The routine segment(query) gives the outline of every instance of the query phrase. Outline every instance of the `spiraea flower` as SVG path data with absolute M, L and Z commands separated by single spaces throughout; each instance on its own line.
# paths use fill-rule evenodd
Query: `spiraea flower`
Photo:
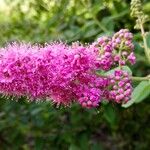
M 95 46 L 98 50 L 98 56 L 99 56 L 98 58 L 100 69 L 107 71 L 108 70 L 112 67 L 113 63 L 113 55 L 112 50 L 113 50 L 111 38 L 107 37 L 108 36 L 105 36 L 98 38 L 94 45 L 95 45 Z
M 1 93 L 8 95 L 21 96 L 28 96 L 31 100 L 46 99 L 50 99 L 54 103 L 58 105 L 62 104 L 65 105 L 69 105 L 73 101 L 79 102 L 82 106 L 87 107 L 94 107 L 98 106 L 101 98 L 101 94 L 103 82 L 103 79 L 99 80 L 97 79 L 101 78 L 95 74 L 97 60 L 97 56 L 94 49 L 88 46 L 86 47 L 75 43 L 71 46 L 61 43 L 51 43 L 53 44 L 48 44 L 43 47 L 27 45 L 23 44 L 14 44 L 10 45 L 3 49 L 0 53 L 1 58 L 0 69 L 0 89 Z M 84 98 L 84 103 L 80 100 Z M 87 102 L 87 105 L 83 104 Z
M 101 37 L 95 42 L 90 45 L 83 45 L 78 42 L 72 43 L 72 45 L 68 45 L 64 43 L 60 42 L 54 42 L 43 46 L 27 44 L 17 43 L 10 44 L 4 48 L 1 48 L 0 53 L 0 93 L 6 95 L 16 96 L 18 97 L 22 96 L 26 97 L 32 101 L 48 100 L 57 105 L 61 105 L 68 106 L 73 102 L 79 103 L 82 107 L 89 108 L 98 107 L 103 99 L 107 99 L 119 103 L 125 103 L 130 99 L 132 90 L 131 82 L 130 77 L 127 72 L 120 70 L 116 70 L 111 77 L 105 77 L 97 74 L 97 72 L 104 72 L 110 70 L 115 67 L 119 64 L 124 65 L 128 60 L 131 64 L 135 64 L 135 58 L 133 50 L 132 35 L 127 29 L 123 29 L 118 32 L 111 38 L 109 37 Z
M 114 50 L 113 50 L 115 55 L 114 58 L 114 60 L 115 62 L 120 64 L 121 65 L 125 65 L 127 61 L 128 62 L 132 64 L 134 64 L 136 60 L 134 53 L 133 54 L 134 46 L 132 40 L 133 40 L 133 36 L 132 33 L 130 33 L 128 29 L 121 29 L 120 31 L 115 33 L 112 38 L 112 45 Z
M 115 70 L 114 75 L 113 73 L 110 77 L 110 84 L 111 88 L 109 94 L 110 92 L 110 96 L 109 99 L 118 103 L 125 103 L 129 101 L 131 97 L 132 89 L 131 81 L 130 76 L 126 71 L 120 70 Z

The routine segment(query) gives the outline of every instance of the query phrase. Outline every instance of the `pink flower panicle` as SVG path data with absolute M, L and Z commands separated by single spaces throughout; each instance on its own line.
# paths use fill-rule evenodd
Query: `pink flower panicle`
M 0 55 L 0 92 L 5 95 L 10 95 L 19 97 L 24 96 L 31 100 L 39 101 L 47 99 L 53 103 L 60 105 L 68 106 L 73 102 L 78 102 L 82 107 L 89 108 L 98 107 L 103 99 L 109 99 L 118 103 L 125 103 L 130 99 L 132 90 L 131 81 L 128 73 L 124 71 L 120 70 L 116 70 L 110 78 L 97 75 L 97 71 L 101 72 L 108 71 L 117 64 L 116 62 L 122 61 L 121 65 L 125 65 L 124 61 L 128 61 L 132 64 L 136 63 L 135 62 L 135 56 L 133 50 L 132 35 L 127 29 L 123 29 L 118 32 L 111 38 L 107 37 L 100 37 L 97 41 L 90 45 L 83 46 L 82 44 L 76 42 L 71 45 L 70 46 L 61 42 L 55 42 L 48 44 L 46 44 L 42 47 L 37 45 L 33 46 L 30 44 L 20 44 L 14 43 L 9 45 L 4 48 L 1 48 Z M 122 50 L 121 51 L 121 55 L 118 56 L 118 51 Z
M 15 44 L 7 46 L 4 50 L 0 52 L 1 59 L 0 68 L 0 89 L 1 93 L 9 95 L 20 96 L 27 96 L 32 100 L 43 99 L 47 98 L 52 100 L 53 103 L 68 105 L 73 101 L 78 101 L 82 106 L 87 107 L 95 107 L 99 104 L 101 96 L 101 91 L 103 87 L 103 78 L 101 78 L 94 73 L 96 68 L 96 55 L 94 49 L 90 48 L 89 46 L 85 47 L 76 43 L 71 46 L 68 46 L 62 43 L 55 43 L 51 44 L 47 44 L 42 48 L 35 46 L 20 44 Z M 87 102 L 87 105 L 83 104 Z M 82 102 L 84 98 L 84 103 Z

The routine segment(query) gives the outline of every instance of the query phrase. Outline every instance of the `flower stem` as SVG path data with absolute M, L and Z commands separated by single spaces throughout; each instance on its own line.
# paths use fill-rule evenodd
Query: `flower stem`
M 144 77 L 133 77 L 132 75 L 131 79 L 134 81 L 149 81 L 150 80 L 150 76 Z
M 150 51 L 147 45 L 146 36 L 143 26 L 142 21 L 140 24 L 140 27 L 142 35 L 144 47 L 145 55 L 149 63 L 150 63 Z
M 136 81 L 150 81 L 150 75 L 149 75 L 145 77 L 141 77 L 131 76 L 131 80 Z M 106 77 L 106 78 L 110 76 L 108 75 L 101 74 L 99 73 L 95 73 L 98 75 L 102 77 Z
M 107 30 L 105 26 L 102 25 L 104 24 L 101 24 L 97 18 L 95 18 L 97 17 L 92 14 L 92 17 L 95 22 L 103 32 L 107 32 Z M 90 10 L 89 9 L 89 11 L 90 11 Z

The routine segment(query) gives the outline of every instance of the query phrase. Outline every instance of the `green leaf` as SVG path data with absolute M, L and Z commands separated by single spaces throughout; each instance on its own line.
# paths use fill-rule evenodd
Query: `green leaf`
M 80 146 L 81 150 L 87 150 L 89 147 L 89 139 L 87 135 L 85 134 L 81 134 L 80 137 Z
M 103 146 L 101 146 L 103 145 L 99 143 L 95 143 L 91 148 L 91 150 L 104 150 Z
M 126 108 L 130 106 L 134 103 L 138 103 L 142 101 L 148 96 L 150 95 L 150 82 L 146 81 L 141 81 L 143 82 L 140 82 L 136 88 L 134 90 L 131 96 L 131 100 L 127 102 L 127 103 L 122 105 L 122 107 Z
M 97 34 L 100 30 L 101 29 L 96 29 L 92 28 L 88 29 L 87 27 L 86 31 L 87 30 L 84 35 L 84 38 L 88 38 L 93 36 Z
M 106 105 L 104 109 L 105 110 L 104 113 L 104 117 L 108 122 L 108 124 L 109 122 L 111 126 L 115 126 L 116 124 L 117 115 L 114 108 L 110 105 Z
M 103 3 L 100 1 L 98 1 L 98 2 L 93 5 L 92 5 L 91 9 L 92 15 L 96 15 L 98 12 L 104 8 Z
M 150 2 L 148 2 L 143 5 L 143 9 L 145 12 L 149 12 L 150 10 Z
M 134 93 L 133 97 L 135 97 L 135 103 L 138 103 L 142 101 L 147 97 L 150 95 L 150 82 L 146 81 L 142 81 L 136 88 L 136 92 L 134 89 L 133 95 Z
M 71 144 L 69 148 L 69 150 L 78 150 L 79 149 L 76 145 L 72 144 Z
M 134 100 L 132 99 L 127 102 L 128 103 L 122 104 L 122 107 L 127 108 L 133 104 L 134 102 Z
M 101 23 L 110 31 L 114 31 L 114 28 L 115 24 L 113 20 L 109 17 L 106 17 L 102 19 Z
M 35 116 L 36 115 L 40 113 L 43 109 L 40 107 L 36 107 L 38 108 L 34 108 L 31 112 L 31 115 Z

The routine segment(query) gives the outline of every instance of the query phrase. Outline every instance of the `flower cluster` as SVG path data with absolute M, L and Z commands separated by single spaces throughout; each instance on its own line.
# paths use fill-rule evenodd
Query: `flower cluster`
M 112 50 L 113 50 L 111 38 L 104 36 L 99 38 L 98 39 L 95 43 L 94 43 L 97 48 L 98 48 L 99 52 L 99 59 L 98 57 L 100 69 L 107 71 L 108 70 L 112 67 L 113 63 L 113 55 Z
M 111 87 L 109 95 L 110 96 L 110 100 L 112 100 L 118 103 L 125 103 L 129 101 L 131 97 L 132 89 L 131 80 L 129 74 L 125 71 L 120 70 L 116 70 L 115 69 L 114 74 L 113 73 L 110 77 L 110 85 Z
M 61 42 L 55 42 L 50 44 L 46 44 L 42 47 L 37 45 L 33 46 L 30 44 L 16 44 L 18 43 L 11 44 L 0 50 L 0 91 L 2 94 L 16 96 L 18 97 L 23 96 L 27 97 L 31 100 L 40 100 L 48 100 L 58 105 L 62 104 L 66 106 L 70 105 L 73 102 L 77 102 L 83 107 L 90 108 L 97 107 L 104 98 L 110 100 L 114 101 L 118 103 L 123 103 L 129 101 L 132 90 L 131 82 L 128 73 L 121 70 L 117 70 L 111 78 L 106 76 L 98 75 L 97 72 L 105 71 L 109 70 L 116 65 L 116 59 L 119 53 L 120 53 L 118 61 L 125 61 L 127 60 L 133 64 L 135 61 L 135 57 L 133 52 L 132 35 L 128 30 L 124 29 L 116 33 L 112 38 L 106 37 L 100 37 L 97 41 L 90 45 L 83 45 L 79 43 L 73 43 L 70 46 Z M 121 65 L 125 65 L 122 62 Z
M 113 37 L 112 38 L 112 45 L 114 50 L 116 54 L 114 58 L 114 61 L 119 63 L 121 65 L 125 65 L 127 61 L 131 63 L 132 64 L 134 64 L 136 60 L 135 56 L 133 52 L 134 46 L 132 42 L 133 38 L 132 32 L 131 34 L 128 30 L 129 29 L 121 29 L 119 32 L 115 33 Z
M 128 30 L 129 29 L 121 29 L 120 31 L 115 33 L 112 37 L 103 36 L 97 39 L 98 40 L 91 45 L 93 46 L 97 49 L 98 53 L 98 60 L 99 68 L 102 70 L 106 71 L 110 70 L 113 67 L 118 65 L 121 66 L 126 65 L 127 61 L 128 62 L 133 65 L 135 63 L 136 59 L 136 58 L 133 51 L 134 50 L 134 46 L 132 42 L 133 38 L 132 32 L 131 34 Z
M 20 96 L 28 96 L 31 100 L 46 99 L 46 98 L 51 99 L 54 103 L 68 105 L 74 100 L 78 101 L 83 107 L 93 107 L 98 106 L 101 99 L 103 87 L 105 87 L 105 79 L 102 78 L 95 74 L 97 60 L 96 62 L 96 58 L 97 56 L 93 48 L 88 47 L 90 46 L 85 47 L 76 43 L 72 44 L 72 46 L 68 46 L 62 43 L 52 43 L 54 44 L 49 44 L 42 48 L 42 47 L 20 44 L 16 44 L 10 45 L 3 49 L 0 53 L 1 60 L 0 65 L 0 89 L 1 93 L 9 95 Z

